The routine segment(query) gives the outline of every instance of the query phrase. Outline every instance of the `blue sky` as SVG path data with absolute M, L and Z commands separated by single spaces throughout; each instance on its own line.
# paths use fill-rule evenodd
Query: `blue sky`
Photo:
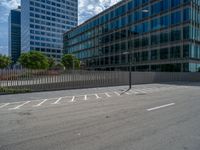
M 8 17 L 10 9 L 14 9 L 17 8 L 18 5 L 20 5 L 20 0 L 0 0 L 0 39 L 0 53 L 3 54 L 8 54 Z M 85 22 L 84 21 L 105 9 L 118 2 L 122 0 L 79 0 L 79 23 Z

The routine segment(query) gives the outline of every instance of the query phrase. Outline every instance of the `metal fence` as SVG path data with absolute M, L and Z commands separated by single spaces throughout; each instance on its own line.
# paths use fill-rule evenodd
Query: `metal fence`
M 120 71 L 87 71 L 83 70 L 75 71 L 71 71 L 49 70 L 38 70 L 19 69 L 15 70 L 0 70 L 0 94 L 10 93 L 29 92 L 39 91 L 52 90 L 72 89 L 77 88 L 103 87 L 104 86 L 114 86 L 127 85 L 129 81 L 129 73 Z M 200 73 L 175 73 L 153 72 L 132 72 L 132 84 L 158 83 L 162 82 L 183 81 L 200 81 Z

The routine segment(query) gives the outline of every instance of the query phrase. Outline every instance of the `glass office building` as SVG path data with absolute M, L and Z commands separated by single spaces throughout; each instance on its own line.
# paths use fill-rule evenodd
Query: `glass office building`
M 22 30 L 21 34 L 22 36 L 21 41 L 22 45 L 21 46 L 22 52 L 26 52 L 32 50 L 40 51 L 45 54 L 49 57 L 52 57 L 59 61 L 63 53 L 63 33 L 67 30 L 69 30 L 76 26 L 78 22 L 78 0 L 21 0 L 21 6 L 22 10 L 21 14 L 22 24 Z
M 11 57 L 13 64 L 16 63 L 20 55 L 21 51 L 21 39 L 20 41 L 21 37 L 21 10 L 19 6 L 18 9 L 15 9 L 11 10 L 9 15 L 8 22 L 8 32 L 9 30 L 8 36 L 9 34 L 8 39 L 8 43 L 9 41 L 8 45 L 9 57 Z
M 164 71 L 187 72 L 195 72 L 200 71 L 200 0 L 124 0 L 108 9 L 77 27 L 69 31 L 64 34 L 64 53 L 70 53 L 76 56 L 85 62 L 87 69 L 104 70 L 128 70 L 129 62 L 132 64 L 132 70 L 139 71 Z

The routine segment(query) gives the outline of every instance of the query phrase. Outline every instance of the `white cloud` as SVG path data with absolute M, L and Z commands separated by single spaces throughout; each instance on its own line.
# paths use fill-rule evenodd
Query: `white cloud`
M 79 24 L 83 22 L 88 19 L 104 10 L 109 7 L 115 4 L 120 1 L 122 0 L 79 0 Z
M 18 8 L 16 7 L 20 5 L 20 0 L 0 0 L 0 14 L 1 12 L 0 19 L 1 24 L 3 22 L 7 22 L 10 9 Z

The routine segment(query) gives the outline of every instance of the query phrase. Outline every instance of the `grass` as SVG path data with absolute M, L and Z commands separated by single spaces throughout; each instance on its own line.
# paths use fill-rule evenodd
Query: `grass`
M 0 95 L 3 94 L 15 94 L 24 93 L 31 92 L 31 90 L 29 89 L 19 89 L 5 88 L 1 87 L 0 90 Z

